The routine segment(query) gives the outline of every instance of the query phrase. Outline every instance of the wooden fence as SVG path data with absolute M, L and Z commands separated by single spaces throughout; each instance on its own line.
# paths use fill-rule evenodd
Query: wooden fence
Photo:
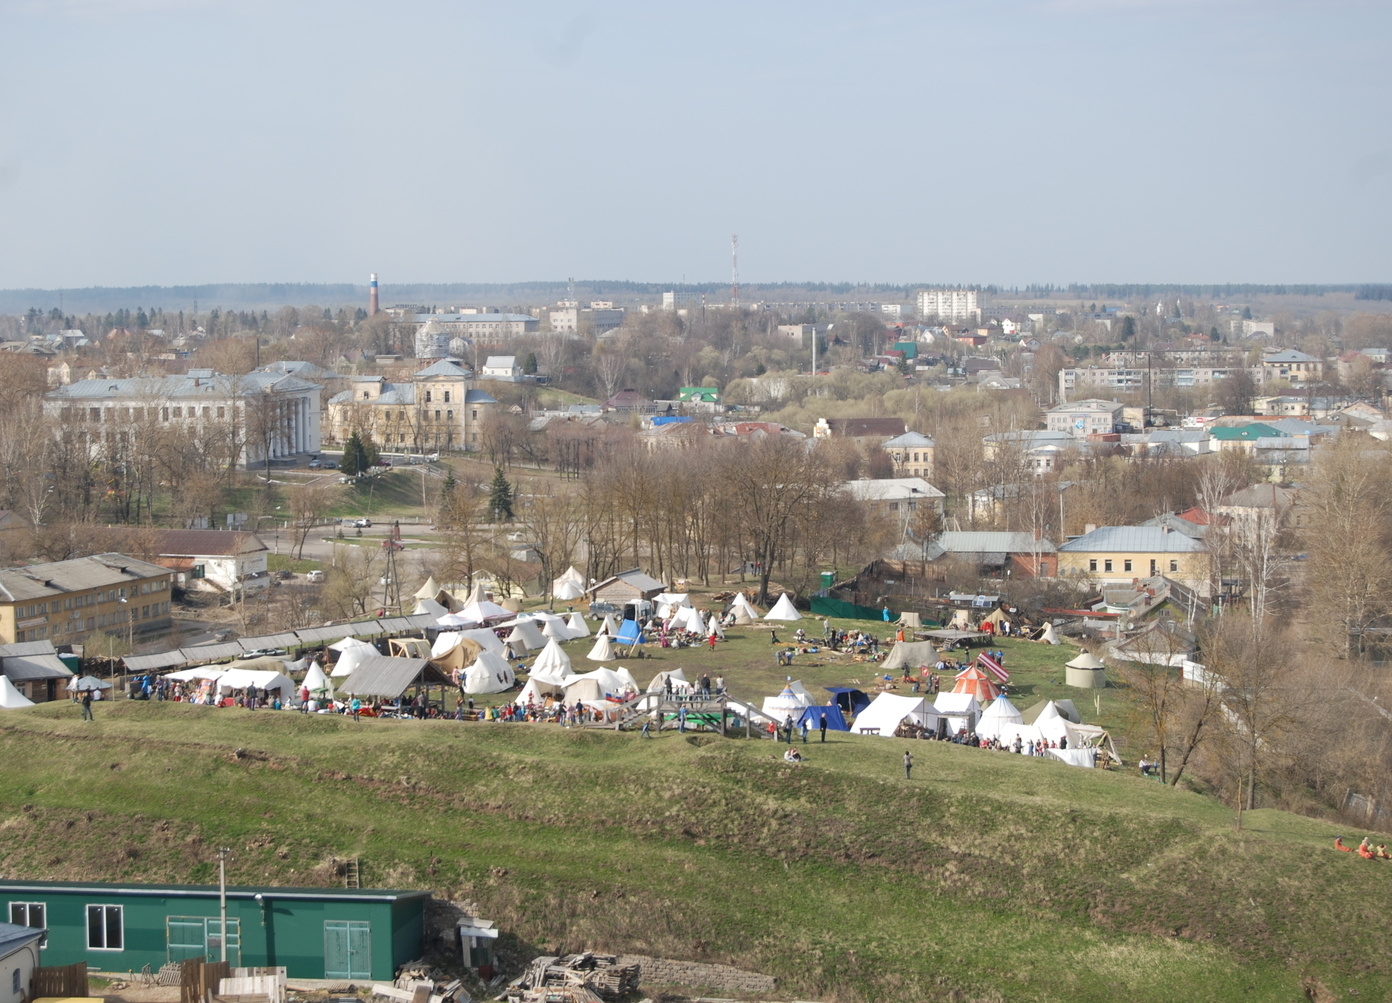
M 218 993 L 221 980 L 231 976 L 231 966 L 227 961 L 207 962 L 199 957 L 182 962 L 180 1003 L 207 1003 L 211 996 Z
M 35 968 L 32 978 L 29 999 L 35 999 L 47 997 L 70 998 L 89 997 L 87 962 L 80 962 L 72 965 Z

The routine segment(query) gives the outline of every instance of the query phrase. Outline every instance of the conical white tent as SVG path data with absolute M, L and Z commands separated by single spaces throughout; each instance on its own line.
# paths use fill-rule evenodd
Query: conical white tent
M 504 649 L 504 644 L 490 628 L 475 628 L 459 631 L 458 633 L 460 637 L 474 641 L 483 649 L 501 655 Z
M 1045 625 L 1039 640 L 1051 645 L 1058 645 L 1061 643 L 1056 633 L 1052 622 Z
M 803 618 L 794 606 L 788 593 L 784 592 L 775 605 L 763 619 L 768 620 L 794 621 Z
M 692 685 L 686 678 L 683 670 L 679 668 L 671 671 L 657 673 L 647 686 L 646 692 L 652 694 L 660 694 L 665 692 L 665 682 L 670 678 L 674 692 L 688 692 L 692 689 Z
M 431 574 L 421 588 L 414 594 L 414 598 L 421 600 L 435 600 L 440 590 L 440 588 Z
M 539 680 L 533 677 L 529 679 L 514 702 L 520 707 L 525 707 L 528 703 L 544 704 L 546 697 L 564 698 L 564 690 L 562 686 L 555 682 Z
M 601 627 L 599 632 L 612 637 L 617 635 L 618 628 L 613 618 L 612 614 L 605 614 Z
M 635 694 L 643 691 L 635 679 L 627 668 L 620 666 L 613 668 L 613 670 L 623 683 L 626 689 Z
M 589 626 L 582 615 L 578 610 L 568 615 L 567 620 L 571 633 L 572 638 L 577 639 L 588 637 L 591 633 Z
M 1070 661 L 1065 663 L 1066 667 L 1078 669 L 1093 670 L 1105 667 L 1103 662 L 1098 659 L 1090 652 L 1084 650 L 1080 654 Z
M 976 733 L 984 738 L 1001 738 L 1007 726 L 1024 724 L 1021 712 L 1003 695 L 994 699 L 982 714 L 977 724 Z M 1012 739 L 1014 734 L 1012 731 L 1010 735 Z
M 547 642 L 533 620 L 517 621 L 507 638 L 507 642 L 512 644 L 514 651 L 524 650 L 531 651 L 543 648 Z
M 628 685 L 618 673 L 606 667 L 602 667 L 583 674 L 570 676 L 565 681 L 566 703 L 572 703 L 577 700 L 588 702 L 602 701 L 609 697 L 620 697 L 625 691 Z
M 380 654 L 374 646 L 355 638 L 346 638 L 329 647 L 339 650 L 340 656 L 334 666 L 331 674 L 333 678 L 342 678 L 350 674 L 364 659 L 376 656 Z
M 553 597 L 558 600 L 565 601 L 571 601 L 583 597 L 584 592 L 581 586 L 573 582 L 563 582 L 553 590 Z
M 35 705 L 31 700 L 19 692 L 7 676 L 0 675 L 0 708 L 9 709 L 16 709 Z
M 312 696 L 331 696 L 333 692 L 333 686 L 329 679 L 318 665 L 311 664 L 307 670 L 301 686 L 308 689 Z
M 685 630 L 700 634 L 705 632 L 705 624 L 696 608 L 685 606 L 677 610 L 671 621 L 670 627 L 674 630 Z
M 547 642 L 530 669 L 529 674 L 531 678 L 562 685 L 565 679 L 574 674 L 569 657 L 554 638 Z
M 812 705 L 811 697 L 798 681 L 789 681 L 777 696 L 765 697 L 761 708 L 764 714 L 781 723 L 790 715 L 796 720 L 803 709 Z
M 505 691 L 515 685 L 515 674 L 511 666 L 498 654 L 488 651 L 481 651 L 474 662 L 464 671 L 462 683 L 466 694 L 485 694 Z
M 595 643 L 587 655 L 587 659 L 601 662 L 611 660 L 617 657 L 608 635 L 600 634 Z
M 569 627 L 562 618 L 549 618 L 542 619 L 542 635 L 548 639 L 563 642 L 570 639 Z
M 751 619 L 757 619 L 760 615 L 758 611 L 746 598 L 743 592 L 738 592 L 732 602 L 731 607 L 731 611 L 736 613 L 737 616 L 742 613 Z
M 448 610 L 442 605 L 432 598 L 418 599 L 412 615 L 417 615 L 428 614 L 438 619 L 442 617 L 450 615 Z
M 723 629 L 720 625 L 717 617 L 713 614 L 710 615 L 706 630 L 706 636 L 714 635 L 723 640 L 725 637 Z
M 665 620 L 676 614 L 681 609 L 690 606 L 688 593 L 661 593 L 652 599 L 658 618 Z
M 1056 742 L 1068 736 L 1068 721 L 1060 712 L 1055 702 L 1050 701 L 1039 714 L 1033 725 L 1045 739 Z

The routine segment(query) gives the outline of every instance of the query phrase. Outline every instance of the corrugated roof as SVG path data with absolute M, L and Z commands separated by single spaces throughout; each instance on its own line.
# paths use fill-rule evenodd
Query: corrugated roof
M 4 674 L 13 682 L 66 678 L 71 677 L 72 673 L 55 654 L 38 654 L 26 656 L 11 656 L 0 659 L 0 674 Z
M 261 552 L 269 549 L 254 533 L 250 531 L 151 529 L 140 531 L 150 537 L 154 550 L 163 556 L 231 556 Z
M 52 654 L 56 653 L 56 649 L 50 640 L 40 640 L 36 641 L 18 642 L 12 644 L 0 645 L 0 658 L 18 656 Z
M 215 661 L 226 658 L 236 658 L 245 653 L 239 642 L 232 642 L 216 643 L 195 645 L 181 649 L 186 661 Z
M 413 375 L 412 379 L 433 378 L 468 378 L 472 376 L 472 372 L 462 365 L 461 360 L 447 358 L 438 360 L 431 365 Z
M 0 957 L 8 957 L 25 945 L 41 939 L 45 936 L 46 930 L 4 922 L 0 922 Z
M 178 665 L 186 664 L 188 660 L 181 650 L 176 650 L 146 655 L 129 655 L 122 658 L 127 670 L 133 673 L 142 673 Z
M 947 553 L 1053 553 L 1056 549 L 1055 545 L 1047 539 L 1035 540 L 1031 533 L 1014 532 L 965 531 L 940 533 L 935 541 Z
M 53 596 L 109 586 L 122 586 L 144 579 L 170 576 L 168 569 L 119 554 L 108 553 L 64 561 L 0 571 L 0 594 L 6 602 L 48 598 Z
M 857 501 L 892 501 L 943 498 L 946 494 L 919 477 L 910 478 L 864 479 L 847 481 L 845 487 Z
M 1110 526 L 1099 528 L 1093 532 L 1059 546 L 1058 551 L 1062 553 L 1128 553 L 1189 553 L 1202 552 L 1205 548 L 1201 542 L 1179 532 L 1167 532 L 1161 527 L 1127 526 Z
M 1222 441 L 1249 441 L 1262 438 L 1279 437 L 1283 434 L 1277 429 L 1263 423 L 1255 423 L 1247 425 L 1234 427 L 1230 426 L 1221 426 L 1209 428 L 1210 434 L 1212 438 Z
M 449 680 L 425 658 L 404 658 L 378 655 L 365 657 L 338 687 L 342 692 L 354 695 L 395 699 L 418 682 L 428 685 L 448 684 Z
M 882 445 L 886 448 L 914 448 L 935 447 L 935 441 L 929 437 L 917 432 L 910 431 L 890 439 Z
M 0 890 L 7 892 L 45 893 L 116 894 L 127 896 L 217 897 L 220 889 L 215 885 L 147 884 L 128 884 L 85 882 L 0 880 Z M 428 897 L 433 893 L 427 890 L 308 888 L 269 886 L 227 886 L 226 893 L 230 899 L 254 899 L 258 894 L 268 899 L 278 898 L 307 900 L 326 899 L 357 901 L 393 901 Z

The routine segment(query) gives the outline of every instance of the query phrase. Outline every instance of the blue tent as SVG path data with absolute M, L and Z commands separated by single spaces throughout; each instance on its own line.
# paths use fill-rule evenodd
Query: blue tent
M 850 687 L 824 687 L 825 691 L 832 694 L 836 702 L 843 714 L 857 715 L 865 708 L 869 706 L 871 701 L 863 691 Z
M 835 704 L 817 706 L 810 706 L 804 709 L 798 720 L 800 726 L 804 721 L 810 730 L 819 730 L 824 717 L 828 730 L 843 731 L 849 731 L 849 727 L 841 711 L 840 707 Z
M 644 643 L 645 639 L 642 634 L 639 623 L 635 620 L 625 620 L 620 623 L 616 643 L 631 645 L 638 643 Z

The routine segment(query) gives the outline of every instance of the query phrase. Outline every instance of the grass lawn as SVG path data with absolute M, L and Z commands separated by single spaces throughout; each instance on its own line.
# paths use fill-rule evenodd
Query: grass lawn
M 314 570 L 322 570 L 324 566 L 323 562 L 309 559 L 295 559 L 288 553 L 283 554 L 271 554 L 267 556 L 268 570 L 272 572 L 285 571 L 301 574 Z
M 328 857 L 361 854 L 367 883 L 472 899 L 506 931 L 500 945 L 511 968 L 538 954 L 596 948 L 735 964 L 781 977 L 779 1000 L 1269 1001 L 1387 997 L 1392 988 L 1385 896 L 1392 888 L 1392 869 L 1332 851 L 1330 826 L 1275 811 L 1251 812 L 1244 832 L 1233 832 L 1231 812 L 1209 799 L 1129 776 L 947 745 L 835 734 L 799 767 L 783 763 L 771 742 L 666 733 L 658 738 L 548 726 L 375 721 L 124 702 L 98 706 L 96 723 L 84 725 L 71 703 L 43 705 L 0 715 L 0 873 L 16 878 L 213 881 L 213 847 L 236 848 L 229 879 L 237 883 L 333 884 Z M 905 781 L 898 763 L 910 744 L 918 761 L 913 781 Z

